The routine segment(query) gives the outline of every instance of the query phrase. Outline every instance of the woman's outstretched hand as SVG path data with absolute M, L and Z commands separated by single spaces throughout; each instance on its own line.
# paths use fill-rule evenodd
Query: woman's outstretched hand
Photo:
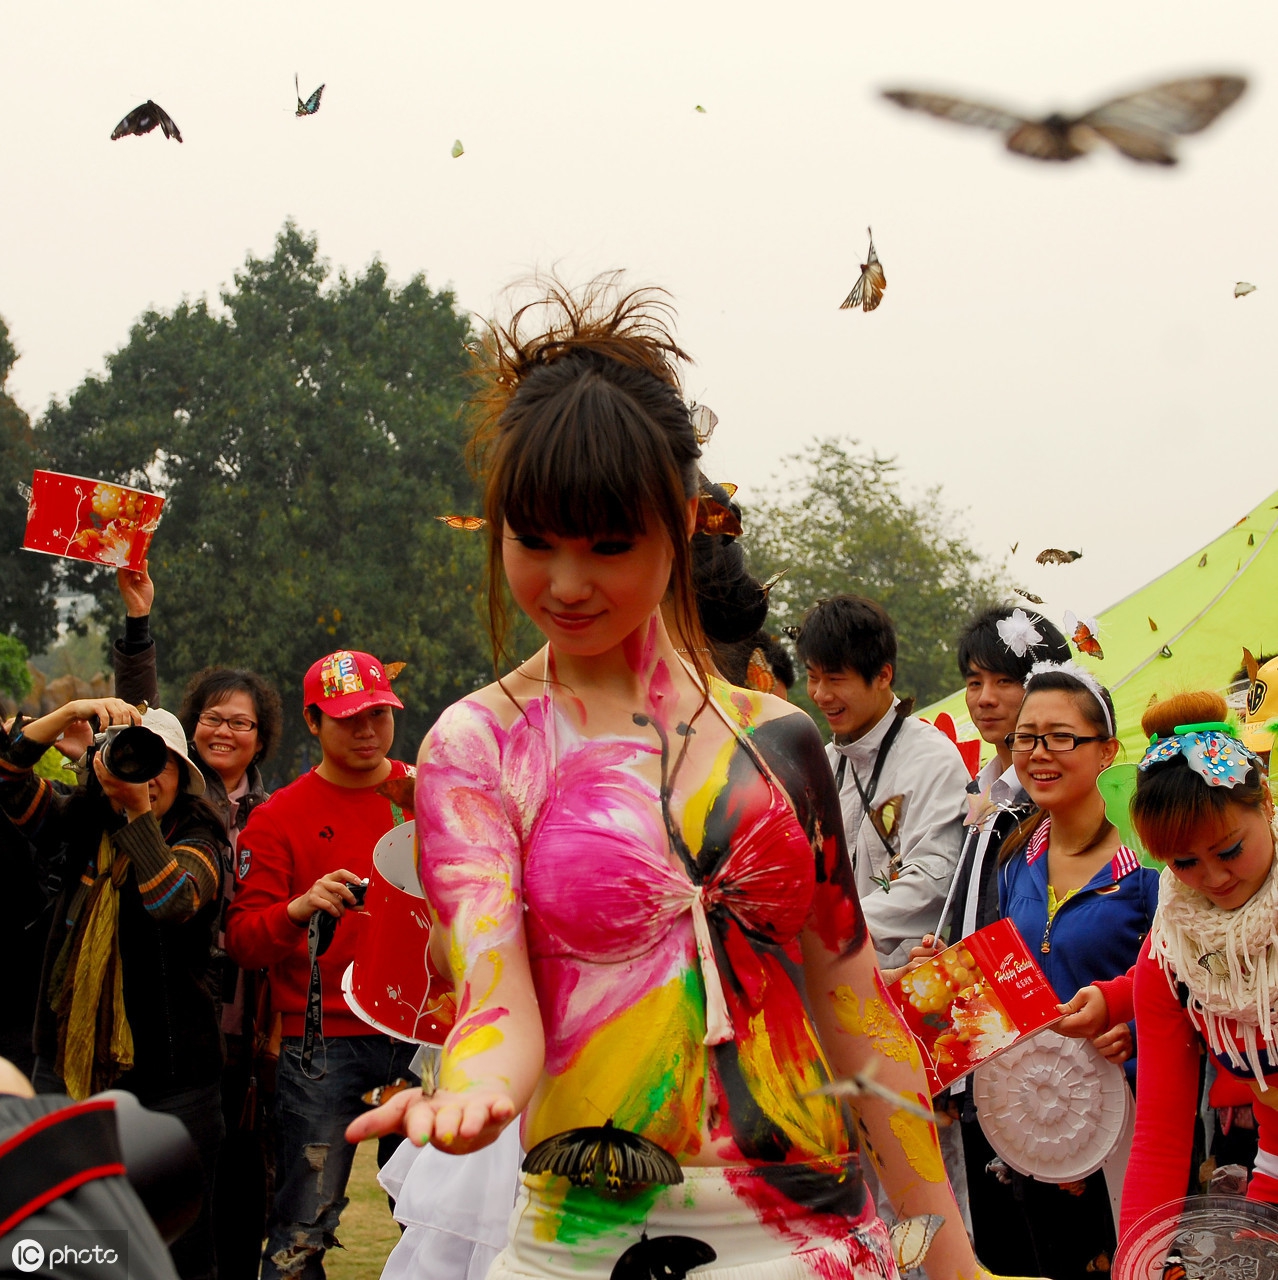
M 353 1143 L 390 1133 L 402 1133 L 418 1146 L 430 1143 L 452 1154 L 465 1154 L 491 1144 L 516 1114 L 514 1103 L 507 1095 L 493 1091 L 462 1093 L 440 1091 L 428 1096 L 416 1089 L 405 1089 L 381 1106 L 357 1118 L 346 1129 L 346 1139 Z
M 1053 1028 L 1063 1035 L 1094 1040 L 1108 1028 L 1108 1006 L 1102 993 L 1096 986 L 1090 985 L 1080 989 L 1070 1001 L 1057 1005 L 1057 1010 L 1067 1015 Z

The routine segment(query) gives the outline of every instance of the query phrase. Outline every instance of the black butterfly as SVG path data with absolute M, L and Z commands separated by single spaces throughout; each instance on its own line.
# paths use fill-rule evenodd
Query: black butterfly
M 1003 132 L 1007 149 L 1035 159 L 1066 162 L 1084 154 L 1102 139 L 1136 162 L 1175 165 L 1174 136 L 1200 132 L 1242 95 L 1248 82 L 1239 76 L 1204 76 L 1163 83 L 1132 94 L 1112 99 L 1076 117 L 1055 112 L 1037 121 L 997 107 L 945 95 L 905 90 L 886 91 L 883 96 L 907 109 L 920 110 L 954 122 Z
M 644 1185 L 682 1183 L 683 1175 L 678 1162 L 666 1151 L 641 1135 L 614 1126 L 610 1118 L 602 1127 L 575 1128 L 552 1136 L 534 1146 L 526 1155 L 521 1166 L 524 1173 L 547 1172 L 566 1177 L 573 1185 L 585 1187 L 602 1182 L 611 1190 Z
M 683 1280 L 692 1268 L 714 1262 L 717 1257 L 715 1250 L 705 1242 L 686 1236 L 660 1236 L 650 1240 L 644 1231 L 639 1242 L 628 1248 L 617 1261 L 611 1273 L 611 1280 Z
M 177 140 L 180 144 L 183 140 L 176 124 L 164 110 L 152 101 L 148 100 L 133 110 L 116 126 L 111 135 L 111 140 L 116 140 L 129 135 L 143 135 L 150 132 L 158 125 L 162 130 L 166 138 Z
M 298 76 L 295 72 L 295 89 L 297 96 L 297 107 L 295 113 L 297 117 L 309 116 L 315 114 L 319 109 L 321 98 L 325 85 L 321 84 L 304 102 L 300 95 L 300 87 L 298 83 Z

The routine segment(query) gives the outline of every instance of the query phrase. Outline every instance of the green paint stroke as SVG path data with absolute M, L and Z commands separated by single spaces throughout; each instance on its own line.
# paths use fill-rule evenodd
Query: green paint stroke
M 630 1194 L 621 1195 L 604 1192 L 591 1188 L 570 1187 L 560 1211 L 562 1215 L 556 1235 L 557 1242 L 570 1246 L 587 1243 L 609 1234 L 621 1235 L 628 1239 L 632 1232 L 626 1229 L 643 1225 L 664 1187 L 657 1185 L 640 1189 Z

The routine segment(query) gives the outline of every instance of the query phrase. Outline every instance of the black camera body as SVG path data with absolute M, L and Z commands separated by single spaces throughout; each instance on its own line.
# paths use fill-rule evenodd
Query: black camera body
M 163 772 L 168 762 L 168 745 L 159 735 L 142 725 L 118 725 L 96 732 L 86 757 L 86 764 L 95 756 L 99 757 L 107 771 L 122 782 L 133 784 L 148 782 Z
M 317 911 L 312 916 L 317 938 L 316 956 L 323 954 L 331 943 L 338 924 L 338 917 L 333 916 L 324 911 Z M 356 898 L 354 909 L 363 908 L 368 884 L 364 881 L 348 881 L 345 886 Z

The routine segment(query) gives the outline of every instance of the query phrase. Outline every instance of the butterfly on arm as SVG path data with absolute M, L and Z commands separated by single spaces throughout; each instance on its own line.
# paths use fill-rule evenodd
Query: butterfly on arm
M 182 143 L 183 140 L 177 125 L 169 115 L 153 101 L 149 100 L 134 109 L 116 126 L 111 135 L 113 141 L 131 135 L 142 136 L 159 126 L 166 138 Z
M 1248 84 L 1243 77 L 1228 75 L 1197 76 L 1159 84 L 1131 94 L 1113 98 L 1090 110 L 1073 116 L 1054 112 L 1037 120 L 999 107 L 948 95 L 908 90 L 885 91 L 882 96 L 906 109 L 921 111 L 952 122 L 1001 132 L 1008 151 L 1042 161 L 1070 161 L 1082 156 L 1103 140 L 1135 162 L 1175 165 L 1175 136 L 1197 133 L 1209 125 L 1241 96 Z
M 677 1161 L 665 1150 L 641 1135 L 615 1126 L 610 1118 L 601 1126 L 574 1128 L 552 1136 L 535 1145 L 524 1158 L 521 1168 L 526 1174 L 549 1173 L 564 1177 L 574 1186 L 602 1188 L 616 1192 L 649 1185 L 673 1185 L 683 1182 L 683 1173 Z

